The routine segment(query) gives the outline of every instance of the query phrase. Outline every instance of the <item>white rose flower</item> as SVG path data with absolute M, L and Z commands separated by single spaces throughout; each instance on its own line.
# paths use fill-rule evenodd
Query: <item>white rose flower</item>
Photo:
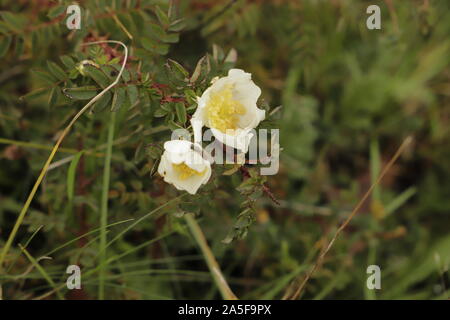
M 251 74 L 239 69 L 232 69 L 228 71 L 228 76 L 217 79 L 213 83 L 198 99 L 198 107 L 191 120 L 191 122 L 194 132 L 194 138 L 197 143 L 201 142 L 202 127 L 205 126 L 211 128 L 213 135 L 222 143 L 247 153 L 250 140 L 253 135 L 250 131 L 258 125 L 265 117 L 265 111 L 258 108 L 256 103 L 261 93 L 261 89 L 251 80 Z
M 165 150 L 162 156 L 158 169 L 158 173 L 163 177 L 165 182 L 172 184 L 179 190 L 185 190 L 191 194 L 195 194 L 201 185 L 207 183 L 211 175 L 211 167 L 210 163 L 202 157 L 201 147 L 186 140 L 173 140 L 165 142 L 164 147 Z

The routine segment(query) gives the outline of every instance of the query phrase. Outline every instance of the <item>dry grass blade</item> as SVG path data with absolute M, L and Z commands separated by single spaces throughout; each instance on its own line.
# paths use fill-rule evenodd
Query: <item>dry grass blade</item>
M 325 256 L 331 248 L 338 236 L 342 232 L 359 210 L 372 192 L 375 187 L 376 187 L 405 149 L 412 141 L 412 137 L 408 136 L 403 142 L 394 155 L 387 164 L 374 183 L 370 187 L 341 226 L 337 230 L 331 240 L 328 244 L 320 253 L 314 265 L 306 275 L 304 279 L 299 286 L 291 296 L 289 290 L 283 298 L 293 300 L 298 299 L 303 291 L 304 287 L 315 271 L 322 262 Z

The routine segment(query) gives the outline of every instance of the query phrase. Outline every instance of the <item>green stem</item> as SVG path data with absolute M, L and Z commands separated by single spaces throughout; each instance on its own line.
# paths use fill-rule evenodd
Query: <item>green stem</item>
M 41 274 L 44 278 L 46 280 L 56 293 L 58 297 L 60 300 L 64 300 L 64 297 L 59 290 L 61 289 L 55 286 L 57 285 L 54 282 L 42 266 L 41 267 L 37 260 L 33 258 L 23 246 L 19 244 L 19 246 L 22 251 L 30 261 L 33 265 Z
M 188 226 L 195 239 L 201 250 L 209 269 L 216 284 L 222 296 L 226 300 L 237 300 L 237 298 L 231 290 L 226 281 L 214 256 L 211 250 L 208 245 L 205 237 L 200 227 L 196 221 L 191 214 L 185 214 L 184 216 Z
M 37 149 L 48 150 L 52 150 L 53 146 L 44 145 L 36 143 L 31 142 L 21 141 L 3 138 L 0 138 L 0 144 L 8 144 L 23 147 L 27 147 Z M 59 148 L 59 152 L 74 154 L 78 153 L 80 151 L 76 149 L 64 148 Z
M 104 169 L 102 190 L 101 201 L 100 224 L 100 243 L 99 266 L 100 266 L 99 273 L 99 299 L 104 300 L 105 276 L 106 247 L 107 241 L 106 231 L 107 223 L 108 203 L 108 199 L 110 179 L 110 171 L 112 151 L 112 147 L 114 134 L 116 112 L 111 112 L 108 130 L 107 144 L 105 161 L 104 162 Z

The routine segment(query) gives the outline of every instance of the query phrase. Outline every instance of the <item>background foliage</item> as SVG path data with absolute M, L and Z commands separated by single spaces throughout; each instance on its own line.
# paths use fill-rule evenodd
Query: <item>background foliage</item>
M 25 299 L 39 297 L 53 288 L 38 269 L 29 270 L 30 262 L 17 245 L 25 245 L 33 258 L 49 255 L 54 259 L 39 262 L 55 284 L 65 283 L 67 264 L 80 264 L 83 271 L 83 290 L 61 291 L 66 298 L 97 298 L 100 203 L 106 141 L 111 108 L 116 114 L 109 196 L 108 223 L 119 223 L 108 228 L 108 240 L 120 234 L 130 223 L 166 203 L 165 207 L 133 227 L 107 249 L 106 298 L 117 299 L 191 298 L 206 299 L 220 297 L 199 250 L 182 217 L 185 212 L 194 212 L 233 291 L 241 298 L 281 298 L 291 283 L 294 288 L 314 262 L 318 252 L 345 218 L 407 135 L 415 139 L 336 243 L 304 290 L 304 299 L 380 298 L 385 299 L 448 299 L 450 251 L 450 141 L 449 136 L 450 107 L 450 2 L 437 0 L 405 1 L 283 1 L 240 0 L 236 1 L 82 1 L 82 30 L 72 31 L 65 26 L 67 1 L 1 1 L 0 36 L 0 247 L 2 247 L 52 145 L 69 119 L 91 98 L 115 78 L 121 62 L 122 48 L 109 45 L 81 47 L 82 42 L 110 39 L 124 41 L 130 49 L 130 58 L 120 84 L 94 105 L 92 111 L 80 119 L 64 143 L 35 200 L 7 258 L 6 271 L 0 277 L 4 299 Z M 180 193 L 153 174 L 170 129 L 187 126 L 195 107 L 194 96 L 202 93 L 213 76 L 223 74 L 235 64 L 251 74 L 263 92 L 262 106 L 283 106 L 277 125 L 280 129 L 282 151 L 280 172 L 264 181 L 255 178 L 250 194 L 241 183 L 253 172 L 249 166 L 231 176 L 216 174 L 213 182 L 195 197 L 178 201 Z M 366 267 L 372 263 L 382 267 L 382 291 L 366 290 Z M 377 3 L 382 9 L 382 30 L 366 29 L 366 7 Z M 253 197 L 251 216 L 237 217 L 247 196 Z

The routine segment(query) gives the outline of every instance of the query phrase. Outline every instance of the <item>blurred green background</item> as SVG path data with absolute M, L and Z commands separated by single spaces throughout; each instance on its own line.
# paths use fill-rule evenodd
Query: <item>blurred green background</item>
M 278 123 L 282 147 L 280 172 L 267 178 L 267 185 L 281 204 L 276 204 L 266 195 L 257 200 L 256 220 L 245 238 L 228 244 L 222 243 L 235 219 L 242 199 L 234 189 L 241 181 L 240 175 L 224 176 L 212 200 L 204 206 L 197 219 L 232 289 L 239 298 L 276 299 L 283 297 L 290 284 L 295 288 L 315 261 L 318 253 L 351 211 L 407 136 L 415 138 L 336 242 L 304 289 L 303 299 L 448 299 L 450 287 L 448 268 L 450 261 L 450 2 L 441 0 L 399 1 L 289 0 L 171 1 L 185 25 L 179 33 L 179 40 L 158 55 L 144 54 L 137 49 L 130 54 L 149 70 L 157 70 L 171 57 L 192 73 L 198 60 L 215 45 L 238 52 L 237 66 L 252 74 L 253 81 L 262 88 L 262 97 L 271 107 L 282 106 Z M 145 24 L 156 3 L 166 11 L 167 1 L 80 1 L 84 18 L 81 31 L 71 32 L 64 27 L 63 14 L 54 10 L 65 1 L 18 1 L 3 1 L 0 28 L 0 176 L 0 249 L 4 245 L 17 216 L 57 136 L 69 118 L 84 104 L 70 103 L 60 92 L 38 91 L 44 81 L 33 70 L 44 70 L 48 60 L 60 63 L 59 56 L 75 53 L 77 41 L 88 38 L 122 40 L 132 47 L 140 47 L 136 39 L 152 32 Z M 17 248 L 33 235 L 27 249 L 36 259 L 86 232 L 93 232 L 50 255 L 53 259 L 40 262 L 55 283 L 63 283 L 67 277 L 65 270 L 68 264 L 81 264 L 83 272 L 94 269 L 97 263 L 99 211 L 103 161 L 101 156 L 84 155 L 79 163 L 76 175 L 75 199 L 69 205 L 66 193 L 69 161 L 49 172 L 21 228 L 8 258 L 7 271 L 0 276 L 4 299 L 31 299 L 46 293 L 52 288 L 37 269 L 27 270 L 31 263 Z M 220 297 L 198 248 L 175 208 L 170 207 L 159 218 L 144 221 L 109 248 L 108 255 L 126 254 L 108 266 L 106 299 L 211 299 Z M 158 177 L 150 177 L 148 171 L 155 161 L 145 154 L 135 156 L 135 150 L 168 137 L 168 128 L 144 114 L 137 124 L 127 122 L 125 109 L 120 111 L 113 152 L 108 223 L 139 217 L 178 194 Z M 108 112 L 83 116 L 63 144 L 56 160 L 65 159 L 68 153 L 100 147 L 106 142 Z M 83 290 L 63 291 L 66 298 L 96 299 L 97 277 L 94 273 L 82 280 Z M 373 263 L 381 268 L 382 290 L 367 290 L 367 267 Z M 381 30 L 368 30 L 366 9 L 371 3 L 381 7 Z M 115 14 L 135 38 L 130 39 L 114 19 Z M 145 18 L 142 27 L 132 25 L 143 11 Z M 114 237 L 124 226 L 112 227 L 107 237 Z M 146 129 L 136 136 L 133 131 L 139 124 Z M 20 16 L 12 19 L 5 11 Z

